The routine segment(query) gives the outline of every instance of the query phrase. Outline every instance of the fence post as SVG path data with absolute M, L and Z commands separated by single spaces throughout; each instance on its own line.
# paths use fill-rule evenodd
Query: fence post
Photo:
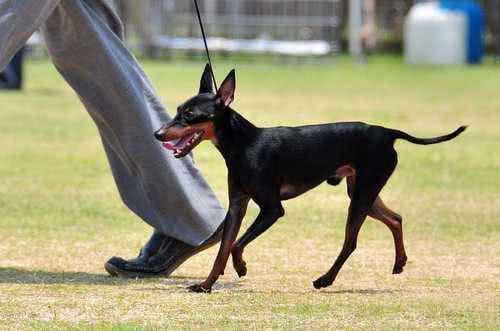
M 231 26 L 234 32 L 237 39 L 242 37 L 242 27 L 239 23 L 239 19 L 241 14 L 241 0 L 231 0 L 230 3 Z
M 376 17 L 376 0 L 365 0 L 363 5 L 364 9 L 364 16 L 363 14 L 364 19 L 362 31 L 362 42 L 368 52 L 374 51 L 377 45 Z
M 141 46 L 143 54 L 149 57 L 153 57 L 154 53 L 153 31 L 152 28 L 152 11 L 151 4 L 149 1 L 145 1 L 137 6 L 137 1 L 135 4 L 133 10 L 136 10 L 137 20 L 137 27 L 138 33 L 141 39 Z
M 351 55 L 358 57 L 362 56 L 362 42 L 361 38 L 362 24 L 362 0 L 349 0 L 349 51 Z
M 205 21 L 207 24 L 207 33 L 210 35 L 215 34 L 214 28 L 215 24 L 212 23 L 216 21 L 216 0 L 205 0 L 205 4 L 206 6 L 205 11 L 206 17 Z

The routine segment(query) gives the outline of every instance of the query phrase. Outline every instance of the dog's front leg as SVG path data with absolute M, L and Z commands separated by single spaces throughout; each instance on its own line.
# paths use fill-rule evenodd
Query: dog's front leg
M 224 228 L 223 235 L 219 251 L 210 274 L 204 282 L 188 287 L 191 292 L 210 293 L 212 286 L 224 272 L 233 244 L 235 241 L 243 219 L 245 215 L 249 200 L 249 197 L 245 194 L 234 189 L 230 189 L 230 206 L 224 221 Z
M 240 277 L 245 276 L 247 272 L 246 263 L 243 258 L 243 251 L 245 247 L 272 226 L 278 219 L 284 215 L 284 210 L 279 202 L 274 206 L 264 206 L 254 222 L 243 235 L 235 244 L 232 249 L 233 265 L 239 276 Z

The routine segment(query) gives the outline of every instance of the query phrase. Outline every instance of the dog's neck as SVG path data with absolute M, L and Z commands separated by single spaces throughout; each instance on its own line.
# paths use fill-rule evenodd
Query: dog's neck
M 215 127 L 215 139 L 212 141 L 227 161 L 232 157 L 236 157 L 244 151 L 245 147 L 250 145 L 251 141 L 258 135 L 258 128 L 242 116 L 229 107 L 214 123 Z

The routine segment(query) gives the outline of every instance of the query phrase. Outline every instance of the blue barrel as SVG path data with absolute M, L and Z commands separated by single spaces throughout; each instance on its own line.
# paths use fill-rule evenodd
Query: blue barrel
M 469 0 L 441 0 L 441 7 L 448 10 L 455 10 L 462 11 L 466 16 L 468 20 L 467 43 L 468 47 L 467 54 L 467 62 L 471 64 L 479 64 L 484 54 L 484 41 L 485 19 L 485 15 L 483 10 L 476 2 Z

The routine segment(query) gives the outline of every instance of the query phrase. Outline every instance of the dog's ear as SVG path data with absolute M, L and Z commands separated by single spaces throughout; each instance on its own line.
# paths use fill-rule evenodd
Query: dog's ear
M 212 78 L 211 73 L 210 65 L 207 63 L 203 72 L 200 83 L 199 94 L 206 93 L 214 93 L 213 82 Z
M 236 81 L 235 70 L 233 69 L 224 80 L 219 89 L 217 93 L 217 99 L 226 107 L 227 107 L 231 104 L 234 99 L 234 95 L 236 86 Z

